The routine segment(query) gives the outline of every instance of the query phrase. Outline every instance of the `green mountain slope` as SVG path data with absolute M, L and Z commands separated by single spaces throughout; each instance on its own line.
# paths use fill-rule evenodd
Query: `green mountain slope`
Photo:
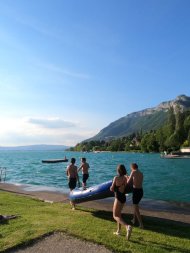
M 175 99 L 170 101 L 164 102 L 153 108 L 149 108 L 141 111 L 132 113 L 113 122 L 103 129 L 95 136 L 94 137 L 87 140 L 87 141 L 94 140 L 104 140 L 114 138 L 118 138 L 123 136 L 127 136 L 135 132 L 141 131 L 146 131 L 155 130 L 162 126 L 162 124 L 166 121 L 169 108 L 173 107 L 175 112 L 176 106 L 180 107 L 182 111 L 189 109 L 190 109 L 190 97 L 184 95 L 180 95 Z

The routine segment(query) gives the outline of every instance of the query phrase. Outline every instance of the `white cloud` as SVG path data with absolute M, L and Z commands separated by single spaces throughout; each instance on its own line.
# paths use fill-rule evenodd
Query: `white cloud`
M 76 123 L 63 120 L 64 119 L 56 118 L 30 118 L 26 121 L 29 123 L 46 128 L 53 129 L 59 128 L 57 129 L 64 128 L 69 128 L 78 126 L 76 124 Z
M 90 136 L 86 133 L 76 134 L 78 133 L 43 133 L 39 133 L 38 135 L 28 134 L 26 133 L 10 132 L 2 136 L 0 134 L 0 146 L 15 146 L 28 145 L 41 144 L 62 145 L 73 146 L 80 142 L 89 137 Z
M 12 119 L 8 118 L 1 118 L 0 123 L 0 146 L 18 146 L 22 145 L 43 144 L 65 145 L 70 146 L 75 145 L 77 143 L 94 135 L 97 132 L 82 127 L 78 124 L 70 122 L 64 121 L 58 118 L 51 121 L 50 119 L 38 119 L 34 117 L 28 118 L 16 118 Z M 65 125 L 63 128 L 58 126 L 63 126 L 64 123 Z M 72 124 L 75 124 L 74 127 L 71 127 Z

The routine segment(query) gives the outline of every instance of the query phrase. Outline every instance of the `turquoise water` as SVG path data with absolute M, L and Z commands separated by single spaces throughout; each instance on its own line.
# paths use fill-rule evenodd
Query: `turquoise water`
M 129 165 L 132 161 L 138 163 L 140 168 L 144 174 L 144 186 L 145 198 L 159 200 L 190 202 L 190 159 L 178 159 L 180 160 L 161 159 L 159 154 L 144 154 L 122 153 L 97 153 L 99 154 L 89 153 L 84 154 L 82 153 L 68 152 L 40 151 L 42 152 L 27 151 L 23 152 L 11 151 L 0 151 L 0 167 L 7 167 L 7 178 L 6 182 L 32 185 L 53 187 L 65 190 L 67 189 L 67 178 L 65 174 L 67 163 L 49 164 L 43 164 L 40 160 L 45 159 L 63 158 L 65 155 L 69 158 L 74 157 L 77 159 L 77 164 L 79 165 L 81 157 L 85 156 L 90 164 L 90 177 L 87 185 L 95 185 L 106 181 L 112 179 L 116 172 L 116 166 L 120 163 L 125 164 L 129 173 Z

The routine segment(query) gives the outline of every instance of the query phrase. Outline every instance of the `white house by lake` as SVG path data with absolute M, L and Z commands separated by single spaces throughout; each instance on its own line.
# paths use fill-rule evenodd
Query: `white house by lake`
M 184 147 L 179 150 L 183 153 L 190 153 L 190 147 Z

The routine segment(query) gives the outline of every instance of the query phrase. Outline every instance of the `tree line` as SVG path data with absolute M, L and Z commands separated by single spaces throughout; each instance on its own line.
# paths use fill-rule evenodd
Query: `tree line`
M 190 110 L 185 111 L 181 111 L 181 108 L 178 106 L 174 107 L 171 107 L 168 112 L 168 118 L 164 125 L 156 130 L 152 130 L 148 132 L 142 130 L 138 132 L 134 133 L 130 135 L 115 139 L 107 140 L 97 140 L 85 142 L 78 143 L 75 147 L 71 148 L 70 151 L 81 151 L 85 152 L 94 151 L 122 151 L 145 152 L 160 152 L 165 151 L 169 152 L 179 150 L 181 146 L 186 147 L 190 146 Z

